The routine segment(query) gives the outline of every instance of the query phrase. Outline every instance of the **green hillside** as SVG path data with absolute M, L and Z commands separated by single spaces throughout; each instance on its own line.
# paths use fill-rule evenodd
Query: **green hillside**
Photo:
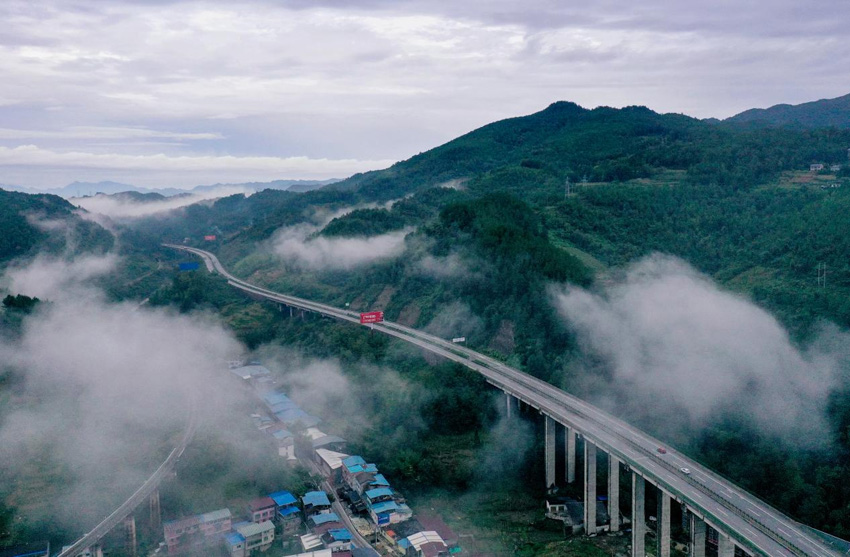
M 764 109 L 751 109 L 740 113 L 726 120 L 727 122 L 742 123 L 751 123 L 776 126 L 792 126 L 804 128 L 850 128 L 850 95 L 804 103 L 798 105 L 780 104 Z
M 113 244 L 113 236 L 100 226 L 79 216 L 75 207 L 65 200 L 55 195 L 42 194 L 34 195 L 0 190 L 0 265 L 14 258 L 42 252 L 59 254 L 67 250 L 79 253 L 102 253 L 109 250 Z

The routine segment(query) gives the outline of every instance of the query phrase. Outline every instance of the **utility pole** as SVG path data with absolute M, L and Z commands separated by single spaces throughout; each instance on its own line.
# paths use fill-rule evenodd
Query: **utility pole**
M 826 275 L 827 273 L 826 262 L 817 264 L 817 284 L 821 287 L 825 287 L 826 281 Z

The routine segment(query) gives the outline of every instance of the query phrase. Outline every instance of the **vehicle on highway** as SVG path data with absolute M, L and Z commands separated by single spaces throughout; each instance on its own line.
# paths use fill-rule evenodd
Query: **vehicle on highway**
M 667 452 L 667 450 L 666 449 L 662 447 L 659 447 L 656 449 L 658 453 L 662 454 L 666 454 Z
M 689 468 L 683 467 L 679 469 L 683 474 L 690 475 L 691 472 Z

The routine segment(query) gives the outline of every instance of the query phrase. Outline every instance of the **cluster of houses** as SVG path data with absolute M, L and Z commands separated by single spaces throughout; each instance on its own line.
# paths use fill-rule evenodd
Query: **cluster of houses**
M 230 373 L 240 379 L 246 386 L 254 391 L 262 403 L 262 408 L 251 416 L 256 427 L 272 437 L 277 447 L 280 456 L 292 462 L 296 461 L 295 446 L 295 437 L 293 431 L 308 438 L 314 450 L 321 448 L 338 450 L 344 447 L 346 441 L 339 437 L 325 434 L 317 427 L 321 419 L 306 412 L 287 396 L 277 390 L 277 385 L 269 370 L 257 362 L 229 362 Z
M 277 530 L 284 538 L 298 535 L 302 530 L 302 523 L 306 523 L 312 532 L 300 539 L 310 538 L 318 541 L 305 545 L 305 551 L 319 548 L 337 551 L 350 549 L 352 536 L 340 521 L 338 516 L 331 511 L 331 504 L 327 494 L 321 491 L 308 492 L 299 500 L 288 491 L 278 491 L 249 502 L 245 509 L 244 520 L 234 521 L 230 509 L 223 509 L 170 521 L 163 524 L 164 536 L 169 555 L 191 553 L 201 549 L 224 545 L 230 557 L 247 557 L 256 551 L 265 551 L 273 544 Z
M 256 427 L 274 438 L 280 456 L 290 461 L 311 459 L 328 479 L 354 514 L 368 517 L 372 524 L 364 533 L 380 533 L 383 539 L 405 555 L 434 557 L 459 551 L 455 534 L 438 518 L 430 518 L 431 529 L 415 518 L 403 496 L 394 489 L 376 465 L 359 456 L 343 453 L 346 441 L 340 437 L 326 434 L 318 428 L 321 419 L 303 410 L 285 394 L 279 391 L 270 371 L 258 362 L 230 362 L 230 372 L 256 395 L 261 404 L 252 416 Z M 288 492 L 278 492 L 251 502 L 248 509 L 252 525 L 279 523 L 282 538 L 290 538 L 297 534 L 304 557 L 319 557 L 326 554 L 335 557 L 358 557 L 358 548 L 353 547 L 352 534 L 332 507 L 328 494 L 322 491 L 311 491 L 302 496 L 300 502 Z M 245 557 L 254 549 L 263 549 L 266 545 L 258 545 L 254 527 L 248 529 L 249 536 L 235 528 L 224 537 L 232 557 Z M 302 438 L 296 455 L 296 436 Z M 302 534 L 302 519 L 307 532 Z

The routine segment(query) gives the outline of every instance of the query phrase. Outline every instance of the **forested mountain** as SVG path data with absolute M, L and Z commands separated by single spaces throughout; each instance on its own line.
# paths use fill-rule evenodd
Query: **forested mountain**
M 31 195 L 22 193 L 0 190 L 0 264 L 15 258 L 40 252 L 59 254 L 67 250 L 77 253 L 102 253 L 112 248 L 114 239 L 111 234 L 96 223 L 81 218 L 77 213 L 78 209 L 60 197 L 46 194 Z
M 776 126 L 794 126 L 804 128 L 850 128 L 850 94 L 839 97 L 809 102 L 796 105 L 780 104 L 764 109 L 750 109 L 729 118 L 725 121 L 736 123 L 752 123 Z

